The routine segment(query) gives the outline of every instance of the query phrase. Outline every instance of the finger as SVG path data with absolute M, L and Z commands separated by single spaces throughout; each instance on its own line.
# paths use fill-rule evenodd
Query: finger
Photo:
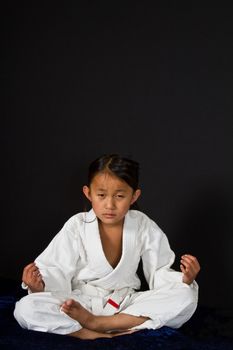
M 184 255 L 180 258 L 188 260 L 200 268 L 200 265 L 196 257 L 189 254 L 186 254 Z
M 194 261 L 195 270 L 196 269 L 199 271 L 201 267 L 200 266 L 199 262 L 196 258 Z
M 34 290 L 36 289 L 38 291 L 42 291 L 44 288 L 44 283 L 41 277 L 36 277 L 34 278 L 33 278 L 29 280 L 27 286 L 28 284 L 29 288 Z
M 31 281 L 35 281 L 37 279 L 38 275 L 38 271 L 35 269 L 28 271 L 28 273 L 26 275 L 26 279 Z
M 180 258 L 186 261 L 189 261 L 191 263 L 196 263 L 197 260 L 195 260 L 197 259 L 192 256 L 188 255 L 184 255 Z
M 187 258 L 182 259 L 184 258 L 182 258 L 180 262 L 182 262 L 180 263 L 186 267 L 184 268 L 188 268 L 192 267 L 192 261 Z
M 197 273 L 196 272 L 192 265 L 191 265 L 188 263 L 184 263 L 180 265 L 183 265 L 183 269 L 180 270 L 188 277 L 190 277 L 194 279 Z
M 42 277 L 39 271 L 34 271 L 32 275 L 31 280 L 36 283 L 40 283 L 42 281 Z
M 186 272 L 186 271 L 185 267 L 181 264 L 180 265 L 181 272 L 185 274 Z
M 188 284 L 192 282 L 195 278 L 196 277 L 196 273 L 194 271 L 185 269 L 181 272 L 183 272 L 183 280 L 184 282 L 188 282 Z
M 32 267 L 33 269 L 34 263 L 32 263 L 28 265 L 23 269 L 23 276 L 27 276 L 28 273 L 31 269 Z
M 197 274 L 200 270 L 200 265 L 198 261 L 195 257 L 191 256 L 192 257 L 188 256 L 182 256 L 182 260 L 181 258 L 182 263 L 188 262 L 190 264 L 190 268 L 192 268 Z
M 195 260 L 193 260 L 188 257 L 185 257 L 181 259 L 181 263 L 188 269 L 192 269 L 194 271 L 198 272 L 200 270 L 200 266 L 198 262 Z
M 25 279 L 27 279 L 29 272 L 33 265 L 31 264 L 28 265 L 24 268 L 22 277 L 23 281 Z
M 26 275 L 29 275 L 34 274 L 32 273 L 38 271 L 38 269 L 36 265 L 34 264 L 35 265 L 31 265 L 31 266 L 26 268 L 23 273 Z
M 184 257 L 188 257 L 194 260 L 197 260 L 196 257 L 190 254 L 185 254 L 181 256 Z
M 38 276 L 40 273 L 39 269 L 36 267 L 32 269 L 31 268 L 30 273 L 34 276 Z
M 32 264 L 27 265 L 23 272 L 23 274 L 22 279 L 24 283 L 29 284 L 36 279 L 34 278 L 37 277 L 40 272 L 35 263 L 30 263 Z
M 33 262 L 25 266 L 24 271 L 26 272 L 30 270 L 31 268 L 35 266 L 35 262 Z

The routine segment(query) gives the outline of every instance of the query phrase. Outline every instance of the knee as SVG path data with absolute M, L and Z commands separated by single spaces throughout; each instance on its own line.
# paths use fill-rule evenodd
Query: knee
M 173 328 L 178 328 L 180 327 L 191 318 L 195 311 L 197 307 L 198 297 L 198 292 L 196 288 L 192 286 L 190 286 L 183 284 L 176 291 L 176 306 L 174 311 L 174 315 L 166 322 L 166 325 Z
M 20 326 L 24 328 L 28 328 L 28 324 L 27 320 L 31 318 L 30 316 L 33 312 L 33 307 L 30 299 L 29 296 L 26 296 L 21 299 L 22 300 L 17 301 L 15 305 L 14 316 L 17 321 L 20 325 Z
M 186 285 L 183 285 L 179 292 L 178 298 L 179 302 L 179 307 L 178 305 L 177 313 L 180 314 L 182 321 L 180 325 L 180 326 L 185 322 L 192 316 L 195 311 L 197 307 L 198 297 L 198 291 L 195 287 Z

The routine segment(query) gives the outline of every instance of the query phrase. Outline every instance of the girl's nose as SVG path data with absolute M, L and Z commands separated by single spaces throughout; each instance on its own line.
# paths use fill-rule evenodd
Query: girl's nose
M 113 209 L 115 206 L 114 199 L 111 197 L 107 198 L 106 199 L 105 205 L 106 209 Z

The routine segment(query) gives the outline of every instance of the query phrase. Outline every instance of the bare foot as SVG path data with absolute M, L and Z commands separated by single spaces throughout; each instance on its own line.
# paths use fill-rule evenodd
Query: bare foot
M 95 321 L 96 317 L 87 310 L 79 303 L 73 300 L 74 299 L 69 299 L 62 304 L 61 309 L 62 311 L 72 318 L 80 323 L 84 328 L 88 328 L 90 330 L 95 330 Z
M 94 315 L 83 307 L 80 303 L 77 302 L 72 299 L 69 299 L 63 303 L 61 307 L 61 310 L 73 319 L 79 322 L 82 327 L 89 330 L 97 332 L 102 334 L 106 332 L 112 331 L 112 335 L 117 335 L 125 334 L 126 331 L 128 335 L 128 331 L 131 327 L 132 328 L 145 322 L 149 318 L 141 316 L 140 317 L 121 313 L 122 314 L 115 314 L 111 316 L 104 316 L 100 315 L 98 316 Z
M 135 332 L 135 330 L 131 330 L 119 332 L 107 333 L 98 332 L 91 330 L 83 328 L 82 329 L 76 332 L 69 334 L 69 335 L 80 339 L 87 340 L 92 340 L 100 338 L 112 338 L 118 336 L 124 335 L 131 334 Z

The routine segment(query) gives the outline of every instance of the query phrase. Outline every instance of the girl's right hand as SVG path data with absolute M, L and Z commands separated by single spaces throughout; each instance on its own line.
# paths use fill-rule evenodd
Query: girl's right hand
M 35 263 L 33 262 L 26 266 L 23 271 L 22 281 L 26 284 L 31 291 L 32 293 L 37 292 L 43 292 L 44 290 L 44 282 L 41 275 L 39 270 Z

